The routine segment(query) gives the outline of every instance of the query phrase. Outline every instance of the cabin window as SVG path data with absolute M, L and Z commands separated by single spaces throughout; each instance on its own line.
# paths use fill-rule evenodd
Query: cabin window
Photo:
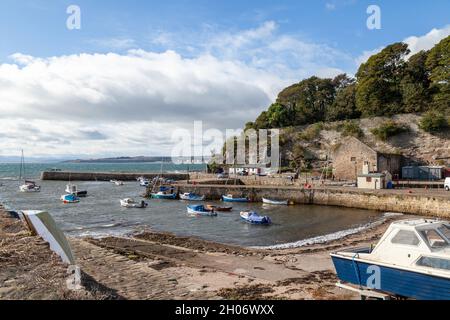
M 449 246 L 449 244 L 446 239 L 443 238 L 436 230 L 432 229 L 428 230 L 421 231 L 421 233 L 424 237 L 431 248 L 440 248 Z
M 446 270 L 450 270 L 450 260 L 446 259 L 430 257 L 421 257 L 416 264 L 419 266 L 429 267 L 432 268 Z
M 420 241 L 420 240 L 417 236 L 413 231 L 401 230 L 392 238 L 391 242 L 394 244 L 408 245 L 415 246 L 419 245 Z
M 450 239 L 450 226 L 445 225 L 439 228 L 438 229 L 449 241 Z
M 351 162 L 356 162 L 356 157 L 351 157 Z

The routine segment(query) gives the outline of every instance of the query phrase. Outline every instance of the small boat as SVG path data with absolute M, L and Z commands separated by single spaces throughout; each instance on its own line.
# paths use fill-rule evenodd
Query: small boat
M 272 200 L 265 198 L 262 199 L 264 204 L 277 205 L 288 205 L 288 200 L 284 200 L 280 201 L 276 200 Z
M 175 193 L 167 193 L 163 191 L 159 191 L 161 192 L 151 194 L 151 198 L 155 199 L 159 199 L 174 200 L 177 198 L 177 194 Z
M 271 224 L 271 219 L 267 216 L 261 216 L 255 212 L 241 212 L 240 215 L 243 220 L 249 223 L 254 224 L 267 225 Z
M 137 203 L 134 199 L 128 198 L 124 199 L 121 199 L 120 202 L 121 206 L 125 208 L 146 208 L 148 205 L 149 204 L 144 201 L 139 202 L 141 203 Z
M 217 214 L 215 211 L 206 209 L 203 205 L 189 205 L 191 206 L 187 206 L 187 211 L 189 215 L 194 216 L 217 216 Z
M 33 181 L 26 180 L 25 175 L 25 163 L 23 150 L 22 149 L 21 156 L 20 171 L 19 176 L 19 180 L 23 180 L 21 179 L 24 178 L 24 184 L 19 186 L 19 191 L 24 193 L 39 192 L 41 191 L 41 187 L 38 185 Z
M 125 184 L 121 181 L 117 180 L 111 180 L 109 181 L 117 186 L 122 186 Z
M 41 187 L 34 182 L 32 181 L 25 181 L 25 184 L 24 184 L 20 186 L 19 187 L 20 192 L 28 193 L 31 192 L 39 192 L 41 191 Z
M 354 291 L 361 290 L 386 294 L 390 297 L 405 298 L 424 300 L 450 300 L 450 222 L 436 220 L 420 219 L 398 221 L 391 224 L 377 245 L 373 248 L 354 248 L 332 253 L 331 257 L 338 277 L 341 282 L 337 285 Z
M 151 182 L 145 179 L 139 181 L 140 186 L 144 187 L 148 187 L 150 183 Z
M 225 202 L 249 202 L 249 199 L 245 197 L 246 198 L 235 198 L 232 194 L 224 196 L 223 194 L 222 199 Z
M 196 194 L 190 193 L 184 193 L 179 195 L 181 200 L 194 201 L 203 201 L 205 200 L 205 196 L 204 195 L 202 196 Z
M 206 209 L 211 211 L 213 210 L 217 212 L 228 212 L 232 211 L 232 207 L 227 207 L 211 205 L 207 204 L 209 205 L 206 205 Z
M 66 204 L 79 203 L 80 201 L 80 199 L 76 196 L 72 194 L 67 194 L 62 196 L 61 195 L 61 200 Z
M 68 194 L 73 194 L 78 197 L 86 197 L 87 195 L 87 191 L 78 191 L 77 185 L 71 184 L 67 184 L 66 187 L 65 192 Z

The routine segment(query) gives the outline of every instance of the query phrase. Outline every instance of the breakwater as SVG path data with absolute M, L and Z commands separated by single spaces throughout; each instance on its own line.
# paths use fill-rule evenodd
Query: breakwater
M 160 174 L 154 173 L 136 173 L 94 172 L 79 172 L 57 171 L 42 171 L 41 174 L 41 180 L 68 181 L 108 181 L 112 180 L 131 181 L 135 181 L 139 177 L 144 177 L 148 179 L 152 179 L 155 177 L 160 176 Z M 163 175 L 164 178 L 178 181 L 181 180 L 188 180 L 188 174 L 168 173 Z
M 277 199 L 287 199 L 297 204 L 310 204 L 336 206 L 354 208 L 419 215 L 438 217 L 448 219 L 450 218 L 450 193 L 417 190 L 412 193 L 408 193 L 404 190 L 365 190 L 349 188 L 321 188 L 307 189 L 295 187 L 254 186 L 242 185 L 231 186 L 217 185 L 186 185 L 179 185 L 179 192 L 191 192 L 207 196 L 207 200 L 219 200 L 223 194 L 231 194 L 241 197 L 249 197 L 251 201 L 260 202 L 262 198 Z

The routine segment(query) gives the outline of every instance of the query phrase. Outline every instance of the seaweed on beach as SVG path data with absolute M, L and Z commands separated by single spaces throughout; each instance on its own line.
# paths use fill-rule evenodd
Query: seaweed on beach
M 269 286 L 260 284 L 256 284 L 254 285 L 250 285 L 242 286 L 234 288 L 225 288 L 218 291 L 217 294 L 222 297 L 228 300 L 260 300 L 271 299 L 267 295 L 274 292 L 273 286 Z

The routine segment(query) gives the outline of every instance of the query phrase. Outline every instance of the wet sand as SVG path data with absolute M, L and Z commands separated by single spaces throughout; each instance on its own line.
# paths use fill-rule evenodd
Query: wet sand
M 192 237 L 180 237 L 167 233 L 152 232 L 148 230 L 133 237 L 112 237 L 100 239 L 76 238 L 69 239 L 77 260 L 85 275 L 86 289 L 74 292 L 65 288 L 66 268 L 49 249 L 47 244 L 37 237 L 31 237 L 20 221 L 7 218 L 3 212 L 0 216 L 0 299 L 243 299 L 247 300 L 262 299 L 358 299 L 357 295 L 335 288 L 336 278 L 329 253 L 345 247 L 370 245 L 375 244 L 382 235 L 394 217 L 377 226 L 335 241 L 298 248 L 279 250 L 265 250 L 220 244 Z

